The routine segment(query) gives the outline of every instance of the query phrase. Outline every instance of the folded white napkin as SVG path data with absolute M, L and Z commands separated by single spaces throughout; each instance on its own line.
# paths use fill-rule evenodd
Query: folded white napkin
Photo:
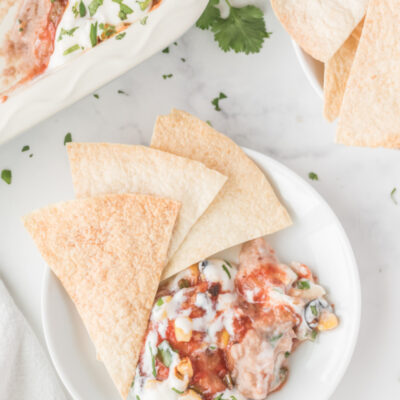
M 0 281 L 0 400 L 66 400 L 66 396 L 46 355 L 29 325 L 13 301 L 1 280 Z

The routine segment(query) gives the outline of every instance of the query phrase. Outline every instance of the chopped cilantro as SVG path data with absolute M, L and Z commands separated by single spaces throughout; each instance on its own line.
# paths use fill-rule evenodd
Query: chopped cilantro
M 68 55 L 80 49 L 80 48 L 79 44 L 76 44 L 72 46 L 65 50 L 63 53 L 64 56 Z
M 81 0 L 79 4 L 79 14 L 81 18 L 82 16 L 82 18 L 86 16 L 87 10 L 86 12 L 86 7 L 82 0 Z
M 5 170 L 2 170 L 1 175 L 2 180 L 8 184 L 9 186 L 12 182 L 12 171 L 7 169 L 3 169 Z
M 72 142 L 72 137 L 71 133 L 67 133 L 65 136 L 64 141 L 64 145 L 66 145 L 68 143 Z
M 93 98 L 94 96 L 97 100 L 98 99 L 101 97 L 99 95 L 95 93 L 94 95 L 93 93 Z
M 90 39 L 92 47 L 94 47 L 97 45 L 98 41 L 97 33 L 98 27 L 98 23 L 96 20 L 96 23 L 92 23 L 91 25 L 90 32 Z
M 157 358 L 168 368 L 169 368 L 172 362 L 172 350 L 169 348 L 164 349 L 159 347 L 158 350 L 157 354 Z
M 231 279 L 231 275 L 228 269 L 224 263 L 222 266 L 223 269 L 226 273 L 228 275 L 229 279 Z
M 140 24 L 142 25 L 146 25 L 148 18 L 148 16 L 146 16 L 140 20 Z
M 156 303 L 157 306 L 160 306 L 164 304 L 164 302 L 162 298 L 159 298 Z
M 214 98 L 211 103 L 214 105 L 216 111 L 221 111 L 221 109 L 219 105 L 219 101 L 223 99 L 226 99 L 227 97 L 224 93 L 220 92 L 218 97 Z
M 156 360 L 154 355 L 153 354 L 151 346 L 149 344 L 150 355 L 151 353 L 152 367 L 152 373 L 155 378 L 157 376 L 156 367 Z
M 171 389 L 175 392 L 179 394 L 183 394 L 184 392 L 185 391 L 181 391 L 173 387 Z
M 103 5 L 103 0 L 92 0 L 88 7 L 89 13 L 91 18 L 92 17 L 93 17 L 97 11 L 100 6 Z
M 62 39 L 64 35 L 73 36 L 74 32 L 78 29 L 80 28 L 78 27 L 74 27 L 73 29 L 67 30 L 63 28 L 61 28 L 61 30 L 60 34 L 58 38 L 58 41 L 62 40 Z
M 162 52 L 163 53 L 168 54 L 170 51 L 169 47 L 167 47 L 163 49 Z
M 143 11 L 146 10 L 149 6 L 152 0 L 144 0 L 142 1 L 138 1 L 139 5 L 140 5 L 140 9 Z
M 166 80 L 166 79 L 174 77 L 173 76 L 173 74 L 166 74 L 162 75 L 163 79 Z
M 314 180 L 319 180 L 319 178 L 317 174 L 313 172 L 310 172 L 308 175 L 309 179 Z
M 301 280 L 297 282 L 297 288 L 304 290 L 306 290 L 310 289 L 310 285 L 309 281 L 305 280 Z
M 30 150 L 30 146 L 29 145 L 25 145 L 25 147 L 24 145 L 21 151 L 21 152 L 25 152 Z
M 263 12 L 257 7 L 253 5 L 248 5 L 240 8 L 232 6 L 229 0 L 225 0 L 229 8 L 229 14 L 227 18 L 221 18 L 220 11 L 217 7 L 220 0 L 210 0 L 207 7 L 195 25 L 201 29 L 209 29 L 214 33 L 214 37 L 223 51 L 228 51 L 232 50 L 237 53 L 242 52 L 246 54 L 257 53 L 261 50 L 264 40 L 271 35 L 267 32 Z
M 392 201 L 397 205 L 398 203 L 396 198 L 395 195 L 397 191 L 397 190 L 396 186 L 395 189 L 394 187 L 390 194 Z
M 125 37 L 126 33 L 127 32 L 122 32 L 124 33 L 121 33 L 116 36 L 116 40 L 121 40 Z

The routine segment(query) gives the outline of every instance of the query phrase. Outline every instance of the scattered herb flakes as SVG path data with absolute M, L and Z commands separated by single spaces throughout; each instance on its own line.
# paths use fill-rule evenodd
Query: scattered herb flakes
M 118 90 L 118 94 L 122 94 L 128 96 L 128 93 L 123 90 Z
M 93 97 L 97 99 L 101 98 L 100 97 L 99 95 L 95 93 L 94 95 L 93 93 Z
M 121 40 L 125 37 L 126 33 L 127 32 L 123 32 L 121 33 L 116 36 L 116 40 Z
M 157 306 L 160 306 L 164 304 L 164 302 L 162 298 L 159 298 L 156 303 Z
M 72 142 L 72 135 L 70 132 L 66 134 L 64 140 L 64 145 L 66 145 L 68 143 Z
M 209 348 L 211 350 L 216 350 L 217 348 L 218 347 L 214 345 L 210 345 Z
M 309 179 L 317 181 L 319 180 L 319 178 L 317 174 L 313 172 L 310 172 L 308 175 Z
M 29 156 L 29 158 L 32 158 L 33 157 L 33 153 L 32 152 Z
M 224 93 L 220 92 L 218 97 L 214 98 L 211 103 L 213 104 L 216 111 L 221 111 L 221 109 L 219 105 L 219 101 L 223 99 L 226 99 L 227 97 Z
M 318 315 L 318 311 L 316 306 L 315 305 L 311 305 L 310 308 L 313 315 L 317 317 Z
M 313 341 L 317 338 L 318 332 L 317 330 L 313 330 L 310 335 L 311 340 L 313 340 Z
M 173 74 L 166 74 L 162 75 L 162 78 L 165 80 L 173 77 Z
M 68 55 L 80 49 L 80 48 L 79 44 L 76 44 L 72 46 L 65 50 L 63 53 L 64 56 Z
M 141 400 L 139 396 L 140 395 L 136 395 L 136 400 Z
M 310 285 L 309 281 L 305 280 L 301 280 L 297 282 L 297 288 L 301 289 L 302 290 L 306 290 L 310 289 Z
M 172 350 L 169 348 L 164 349 L 159 347 L 158 350 L 157 354 L 157 358 L 168 368 L 171 366 L 172 360 Z
M 146 25 L 147 24 L 148 16 L 146 16 L 140 20 L 140 24 L 142 25 Z
M 288 358 L 290 356 L 290 352 L 288 351 L 286 351 L 284 355 L 285 355 L 285 358 Z
M 222 266 L 222 267 L 224 271 L 225 271 L 229 278 L 230 279 L 231 279 L 231 275 L 229 270 L 228 269 L 224 263 Z
M 176 46 L 179 44 L 176 42 L 172 43 Z
M 179 394 L 183 394 L 184 392 L 185 391 L 181 391 L 177 389 L 174 387 L 170 388 L 175 392 Z
M 75 18 L 77 18 L 79 14 L 79 4 L 77 1 L 72 7 L 72 11 L 74 15 Z
M 62 39 L 65 35 L 72 36 L 73 36 L 74 32 L 78 29 L 80 28 L 78 27 L 74 27 L 73 29 L 67 30 L 63 28 L 61 28 L 61 30 L 60 34 L 58 38 L 58 41 L 62 40 Z
M 163 49 L 162 52 L 163 53 L 168 54 L 170 51 L 169 47 L 167 47 Z
M 103 31 L 102 34 L 102 38 L 108 38 L 115 34 L 116 32 L 116 27 L 113 25 L 101 23 L 100 25 L 99 23 L 99 28 Z
M 183 62 L 186 62 L 186 59 L 185 58 L 181 58 L 182 63 Z
M 272 336 L 269 340 L 270 343 L 274 345 L 275 345 L 278 340 L 282 338 L 281 337 L 284 335 L 281 333 L 279 334 L 278 334 L 274 336 Z
M 81 18 L 82 16 L 82 18 L 86 16 L 87 10 L 86 12 L 86 7 L 82 0 L 81 0 L 79 4 L 79 14 Z
M 151 346 L 149 344 L 150 355 L 151 353 L 152 367 L 152 373 L 155 378 L 157 376 L 156 367 L 156 360 L 154 354 L 153 354 Z
M 211 121 L 207 120 L 206 122 L 208 125 L 212 127 L 212 125 Z
M 92 0 L 88 7 L 89 13 L 91 18 L 92 17 L 93 17 L 97 11 L 100 6 L 103 5 L 103 0 Z
M 195 25 L 201 29 L 209 29 L 214 33 L 214 37 L 222 50 L 226 52 L 232 50 L 237 53 L 242 52 L 246 54 L 257 53 L 261 50 L 264 40 L 271 35 L 267 32 L 263 12 L 257 7 L 253 5 L 249 5 L 238 8 L 232 6 L 229 0 L 224 0 L 229 7 L 229 14 L 227 18 L 221 18 L 220 11 L 217 7 L 220 0 L 210 0 L 207 7 Z
M 98 23 L 96 20 L 96 22 L 91 24 L 90 33 L 90 39 L 92 47 L 94 47 L 97 45 L 98 41 L 97 33 L 98 29 Z
M 25 152 L 30 150 L 30 146 L 29 145 L 25 145 L 21 150 L 21 152 Z
M 139 5 L 140 5 L 140 9 L 143 11 L 147 9 L 149 6 L 152 0 L 145 0 L 143 1 L 138 1 Z
M 3 169 L 1 173 L 1 179 L 9 185 L 12 183 L 12 171 L 8 169 Z
M 391 198 L 395 205 L 396 204 L 397 206 L 398 202 L 395 196 L 397 191 L 397 189 L 398 188 L 394 187 L 391 192 L 390 194 Z
M 123 0 L 111 0 L 114 2 L 119 4 L 120 5 L 119 18 L 123 21 L 127 19 L 127 15 L 133 13 L 133 11 L 130 7 L 123 3 Z
M 232 269 L 233 268 L 230 262 L 226 260 L 224 260 L 225 262 L 229 267 L 230 268 Z

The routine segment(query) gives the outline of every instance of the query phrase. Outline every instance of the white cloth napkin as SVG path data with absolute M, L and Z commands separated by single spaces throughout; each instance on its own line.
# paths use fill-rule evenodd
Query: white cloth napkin
M 0 279 L 0 400 L 66 400 L 66 396 L 46 355 L 34 333 L 10 296 L 2 281 Z

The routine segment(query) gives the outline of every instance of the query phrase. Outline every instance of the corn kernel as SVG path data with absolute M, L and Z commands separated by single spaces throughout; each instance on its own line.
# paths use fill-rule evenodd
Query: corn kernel
M 224 329 L 221 333 L 220 340 L 220 347 L 224 349 L 225 348 L 226 348 L 229 342 L 230 336 L 228 332 Z
M 330 330 L 336 328 L 338 324 L 338 319 L 336 315 L 332 313 L 327 312 L 323 312 L 320 317 L 318 326 L 318 330 L 323 331 Z
M 189 358 L 187 357 L 186 357 L 182 359 L 176 367 L 176 370 L 182 377 L 187 376 L 189 379 L 192 378 L 193 374 L 193 370 L 191 362 Z

